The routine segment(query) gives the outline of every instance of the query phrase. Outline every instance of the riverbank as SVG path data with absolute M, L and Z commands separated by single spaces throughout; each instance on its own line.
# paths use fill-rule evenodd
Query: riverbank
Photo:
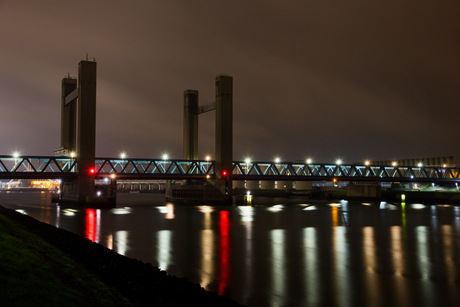
M 192 283 L 185 279 L 172 276 L 154 266 L 121 255 L 96 243 L 69 232 L 38 221 L 30 217 L 0 206 L 0 247 L 2 251 L 0 258 L 0 302 L 2 306 L 33 306 L 38 304 L 49 306 L 170 306 L 240 306 L 235 302 L 211 292 L 206 291 L 197 284 Z

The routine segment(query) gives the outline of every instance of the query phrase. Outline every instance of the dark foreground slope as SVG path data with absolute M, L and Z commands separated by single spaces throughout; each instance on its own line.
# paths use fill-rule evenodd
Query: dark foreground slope
M 30 217 L 0 206 L 0 246 L 2 250 L 0 268 L 0 280 L 1 284 L 0 305 L 34 305 L 42 303 L 72 305 L 102 305 L 173 306 L 240 306 L 228 299 L 206 291 L 197 284 L 170 275 L 149 264 L 120 255 L 115 252 L 72 233 L 38 221 Z

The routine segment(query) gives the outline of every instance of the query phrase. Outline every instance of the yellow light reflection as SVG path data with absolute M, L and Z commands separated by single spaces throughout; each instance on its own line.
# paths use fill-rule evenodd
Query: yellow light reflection
M 214 231 L 211 227 L 211 216 L 212 208 L 208 206 L 201 206 L 200 211 L 204 213 L 203 226 L 204 229 L 201 232 L 201 280 L 200 285 L 206 289 L 213 279 L 215 273 L 213 264 L 214 252 Z
M 168 219 L 173 219 L 175 218 L 174 211 L 174 205 L 172 203 L 168 203 L 167 205 L 166 203 L 167 212 L 165 218 Z
M 374 227 L 363 227 L 363 257 L 366 270 L 365 271 L 365 276 L 367 291 L 364 292 L 368 298 L 367 302 L 377 301 L 381 300 L 380 296 L 381 296 L 379 281 L 375 272 L 377 267 L 376 254 L 376 249 L 374 237 Z
M 332 215 L 332 226 L 336 227 L 339 226 L 339 216 L 338 211 L 339 213 L 339 208 L 337 206 L 333 206 L 331 207 Z

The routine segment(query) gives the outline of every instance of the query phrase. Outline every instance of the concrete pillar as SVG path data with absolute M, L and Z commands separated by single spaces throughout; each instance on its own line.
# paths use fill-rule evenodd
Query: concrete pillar
M 261 183 L 261 188 L 264 189 L 274 189 L 275 187 L 275 183 L 274 181 L 270 181 L 262 180 Z
M 81 200 L 85 199 L 89 196 L 94 196 L 94 176 L 89 173 L 90 169 L 94 168 L 95 158 L 96 106 L 96 62 L 84 61 L 79 62 L 78 87 L 78 107 L 77 130 L 77 163 L 78 161 L 77 171 L 79 175 L 79 195 Z
M 69 78 L 65 78 L 62 80 L 61 99 L 61 148 L 69 152 L 76 152 L 76 114 L 77 110 L 76 105 L 76 100 L 73 101 L 66 105 L 65 100 L 66 96 L 73 92 L 77 87 L 77 79 Z
M 216 120 L 215 143 L 215 162 L 216 178 L 225 180 L 226 193 L 231 193 L 232 186 L 231 181 L 233 157 L 233 107 L 233 79 L 229 76 L 216 76 Z M 224 170 L 227 172 L 226 178 L 221 177 Z
M 198 91 L 194 90 L 185 90 L 184 93 L 184 103 L 183 142 L 183 158 L 187 160 L 198 160 L 198 116 L 197 112 L 198 106 Z
M 259 189 L 259 181 L 257 180 L 247 180 L 246 183 L 246 189 L 252 189 L 250 190 Z

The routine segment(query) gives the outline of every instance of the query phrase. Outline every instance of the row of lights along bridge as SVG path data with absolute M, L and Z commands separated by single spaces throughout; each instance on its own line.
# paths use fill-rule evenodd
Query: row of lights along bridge
M 14 152 L 13 154 L 13 158 L 17 159 L 21 157 L 20 156 L 19 152 Z M 127 157 L 126 153 L 121 153 L 120 155 L 120 159 L 123 160 L 127 159 Z M 167 160 L 169 159 L 169 155 L 165 153 L 161 156 L 163 160 Z M 309 158 L 305 160 L 306 164 L 313 164 L 313 159 Z M 337 159 L 335 162 L 336 165 L 340 165 L 344 163 L 341 159 Z M 282 163 L 281 159 L 278 157 L 274 158 L 274 163 Z M 249 158 L 245 158 L 244 163 L 249 164 L 253 161 Z M 364 165 L 368 166 L 372 165 L 370 160 L 365 160 Z M 72 152 L 68 155 L 72 158 L 76 158 L 76 153 Z M 208 154 L 205 158 L 206 161 L 211 161 L 212 157 Z M 398 165 L 396 161 L 392 161 L 392 166 L 395 167 Z M 416 167 L 423 167 L 423 163 L 419 162 Z M 444 163 L 443 167 L 447 167 L 446 163 L 445 165 Z

